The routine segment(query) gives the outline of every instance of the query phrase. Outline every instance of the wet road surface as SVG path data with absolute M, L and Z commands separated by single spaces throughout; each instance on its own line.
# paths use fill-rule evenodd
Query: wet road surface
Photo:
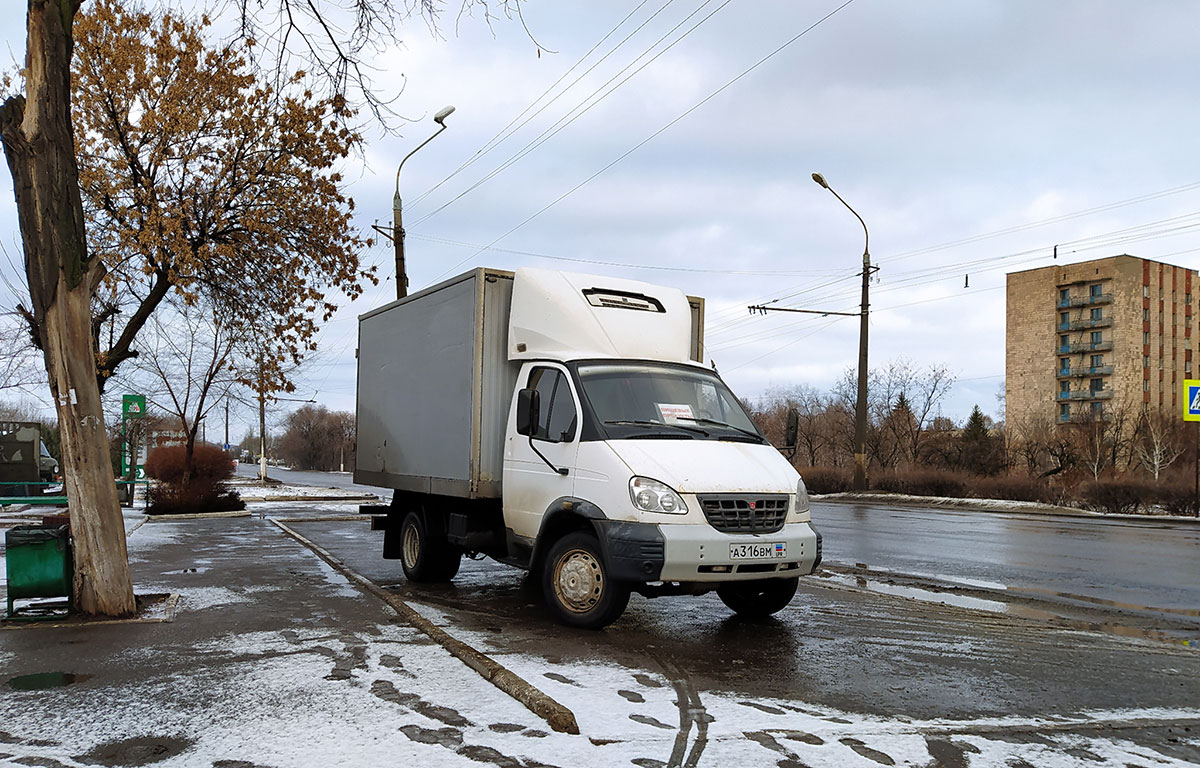
M 1200 523 L 1151 519 L 1144 520 L 927 509 L 885 505 L 813 502 L 812 516 L 823 536 L 826 563 L 847 566 L 863 565 L 879 570 L 1043 598 L 1062 597 L 1080 602 L 1200 617 Z
M 984 611 L 886 593 L 861 582 L 876 580 L 835 561 L 830 572 L 804 579 L 792 605 L 772 619 L 752 623 L 733 617 L 714 595 L 648 600 L 635 595 L 625 616 L 602 633 L 570 630 L 551 623 L 535 584 L 520 571 L 488 561 L 465 561 L 458 577 L 449 585 L 408 585 L 397 562 L 381 560 L 382 533 L 369 531 L 366 522 L 312 522 L 295 523 L 295 527 L 357 572 L 395 592 L 462 639 L 491 654 L 569 704 L 569 697 L 620 696 L 631 722 L 645 722 L 637 707 L 648 691 L 607 681 L 605 671 L 592 671 L 582 680 L 578 670 L 593 665 L 669 681 L 678 710 L 677 719 L 655 718 L 661 726 L 683 733 L 682 752 L 655 765 L 686 765 L 697 743 L 705 741 L 715 705 L 753 714 L 765 723 L 742 734 L 776 756 L 766 764 L 805 765 L 778 737 L 799 719 L 819 711 L 826 726 L 845 721 L 841 742 L 867 758 L 862 765 L 895 764 L 879 735 L 923 734 L 931 755 L 942 749 L 947 757 L 934 765 L 1042 764 L 1011 759 L 1037 743 L 1059 756 L 1067 742 L 1098 738 L 1106 744 L 1129 742 L 1148 752 L 1123 753 L 1110 764 L 1148 764 L 1200 765 L 1200 626 L 1184 623 L 1165 635 L 1154 628 L 1179 618 L 1168 613 L 1145 618 L 1146 626 L 1096 605 L 1087 619 L 1060 617 L 1054 610 Z M 1000 762 L 968 763 L 962 738 L 983 733 L 1013 747 Z M 970 578 L 985 578 L 968 549 L 938 561 L 936 575 L 953 577 L 955 561 Z M 833 546 L 834 514 L 822 526 L 831 559 L 861 562 L 851 550 Z M 932 558 L 915 557 L 895 564 L 876 558 L 870 564 L 919 572 Z M 881 531 L 866 538 L 880 542 L 889 536 Z

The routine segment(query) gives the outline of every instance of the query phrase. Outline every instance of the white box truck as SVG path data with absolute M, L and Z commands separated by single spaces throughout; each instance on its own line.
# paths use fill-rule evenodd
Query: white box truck
M 672 289 L 629 280 L 533 269 L 511 272 L 479 268 L 359 317 L 356 482 L 394 490 L 390 506 L 363 507 L 384 529 L 383 558 L 396 558 L 411 581 L 446 581 L 456 576 L 462 556 L 483 554 L 537 574 L 550 610 L 563 624 L 599 629 L 622 615 L 632 590 L 648 596 L 716 592 L 732 610 L 761 617 L 786 607 L 797 588 L 798 577 L 812 573 L 821 560 L 821 538 L 811 523 L 806 489 L 797 472 L 764 437 L 717 374 L 702 365 L 703 301 Z

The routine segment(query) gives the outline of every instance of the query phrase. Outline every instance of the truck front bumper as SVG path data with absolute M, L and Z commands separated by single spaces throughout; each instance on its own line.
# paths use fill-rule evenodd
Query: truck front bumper
M 780 531 L 770 534 L 746 534 L 724 533 L 708 525 L 623 523 L 605 521 L 600 527 L 612 578 L 621 580 L 651 582 L 716 582 L 743 581 L 767 578 L 792 578 L 812 573 L 821 562 L 821 536 L 809 522 L 787 524 Z M 762 556 L 735 557 L 734 549 L 751 549 L 736 545 L 756 545 Z
M 786 524 L 780 531 L 770 534 L 747 534 L 723 533 L 709 526 L 691 525 L 659 525 L 664 537 L 664 564 L 659 580 L 675 582 L 716 582 L 749 580 L 777 577 L 796 577 L 812 573 L 819 564 L 821 556 L 821 537 L 809 522 Z M 732 549 L 746 549 L 737 545 L 757 545 L 758 550 L 770 552 L 768 556 L 750 557 L 735 557 Z

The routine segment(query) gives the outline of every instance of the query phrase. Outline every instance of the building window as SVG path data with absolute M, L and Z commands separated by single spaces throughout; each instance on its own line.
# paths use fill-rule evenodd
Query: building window
M 1091 412 L 1095 417 L 1102 417 L 1104 410 L 1102 402 L 1093 402 L 1090 404 Z
M 1093 368 L 1102 366 L 1104 358 L 1103 355 L 1091 355 L 1091 365 Z
M 1147 369 L 1150 367 L 1150 359 L 1149 355 L 1144 355 L 1143 362 L 1143 367 Z
M 1069 348 L 1069 337 L 1066 335 L 1060 335 L 1059 340 L 1060 347 L 1064 349 Z
M 1089 287 L 1090 295 L 1093 298 L 1099 298 L 1102 294 L 1102 286 L 1099 284 L 1094 284 Z
M 1150 381 L 1147 379 L 1143 379 L 1143 392 L 1150 392 Z
M 1093 393 L 1101 391 L 1104 389 L 1103 384 L 1103 379 L 1098 378 L 1094 378 L 1090 380 L 1090 391 Z
M 1143 322 L 1149 323 L 1150 319 L 1150 312 L 1148 308 L 1143 308 Z
M 1103 313 L 1101 308 L 1091 308 L 1090 319 L 1096 321 L 1103 319 Z
M 1189 291 L 1189 293 L 1185 293 L 1185 304 L 1186 304 L 1190 305 L 1192 300 L 1192 295 Z
M 1102 343 L 1103 339 L 1103 333 L 1100 331 L 1093 331 L 1090 336 L 1092 344 L 1098 344 Z
M 1185 365 L 1184 367 L 1185 373 L 1190 374 L 1192 370 L 1192 364 L 1190 359 L 1185 360 Z
M 1060 393 L 1065 394 L 1069 393 L 1069 382 L 1063 380 L 1060 384 Z
M 1150 333 L 1147 331 L 1143 331 L 1143 344 L 1146 345 L 1150 344 Z
M 1060 312 L 1059 319 L 1060 326 L 1064 326 L 1068 325 L 1070 320 L 1068 312 Z
M 1065 420 L 1069 419 L 1070 415 L 1070 408 L 1069 404 L 1063 404 L 1059 405 L 1059 414 L 1060 420 Z
M 1059 298 L 1060 302 L 1069 302 L 1069 289 L 1059 289 Z
M 1150 296 L 1150 289 L 1148 285 L 1144 285 L 1143 288 L 1143 297 L 1145 298 L 1149 298 Z
M 1070 362 L 1069 358 L 1059 358 L 1059 371 L 1060 375 L 1069 375 L 1070 367 Z

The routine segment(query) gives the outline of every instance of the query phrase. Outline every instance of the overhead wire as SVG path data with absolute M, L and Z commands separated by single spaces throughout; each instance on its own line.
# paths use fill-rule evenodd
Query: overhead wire
M 704 0 L 704 2 L 594 91 L 576 104 L 573 108 L 486 175 L 445 203 L 420 217 L 413 223 L 416 227 L 436 215 L 495 177 L 540 147 L 560 132 L 580 118 L 709 20 L 733 0 L 725 0 L 715 9 L 678 37 L 607 91 L 602 91 L 709 4 L 715 0 Z
M 492 247 L 542 214 L 559 203 L 688 116 L 781 52 L 855 1 L 845 0 L 840 5 L 763 57 L 700 101 L 639 142 L 603 167 L 489 243 L 486 247 Z M 437 277 L 442 277 L 468 261 L 483 250 L 481 250 L 464 258 Z
M 525 120 L 516 125 L 523 117 L 549 94 L 607 40 L 644 6 L 650 0 L 643 0 L 638 5 L 586 52 L 553 83 L 469 158 L 447 176 L 421 194 L 413 201 L 412 205 L 419 205 L 425 198 L 486 155 L 539 115 L 547 108 L 618 50 L 635 35 L 675 1 L 668 0 L 654 13 L 646 19 L 577 78 Z

